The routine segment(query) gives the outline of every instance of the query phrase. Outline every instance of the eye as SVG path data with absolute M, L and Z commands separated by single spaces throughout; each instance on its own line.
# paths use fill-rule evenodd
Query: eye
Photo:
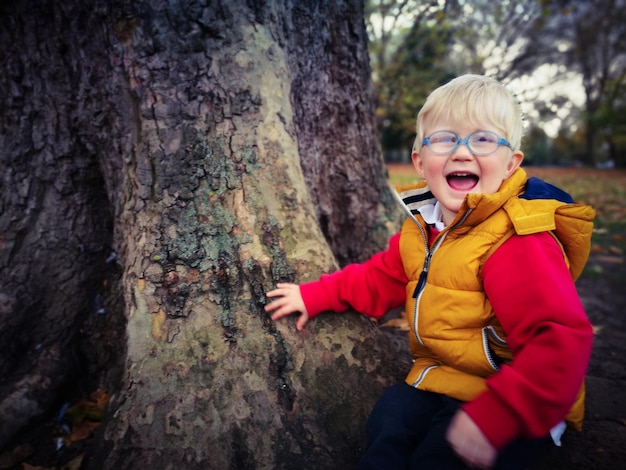
M 453 144 L 457 142 L 458 138 L 456 135 L 448 132 L 435 132 L 430 138 L 430 142 L 435 144 L 440 143 L 449 143 Z
M 494 133 L 486 131 L 481 131 L 474 133 L 471 137 L 471 143 L 477 143 L 481 144 L 482 143 L 486 144 L 493 143 L 497 143 L 498 139 Z

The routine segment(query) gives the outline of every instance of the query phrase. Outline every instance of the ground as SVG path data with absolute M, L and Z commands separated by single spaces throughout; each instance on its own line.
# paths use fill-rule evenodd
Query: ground
M 592 254 L 587 267 L 588 274 L 582 277 L 577 284 L 581 298 L 595 331 L 594 345 L 586 382 L 586 412 L 582 433 L 567 431 L 561 448 L 553 448 L 542 463 L 536 467 L 537 470 L 562 469 L 626 469 L 626 375 L 626 266 L 623 256 L 610 256 L 599 254 Z

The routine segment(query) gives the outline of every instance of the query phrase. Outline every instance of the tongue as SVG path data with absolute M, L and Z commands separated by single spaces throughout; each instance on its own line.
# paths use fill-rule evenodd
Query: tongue
M 474 176 L 448 176 L 448 183 L 450 187 L 456 190 L 463 191 L 468 191 L 475 187 L 477 183 L 477 178 Z

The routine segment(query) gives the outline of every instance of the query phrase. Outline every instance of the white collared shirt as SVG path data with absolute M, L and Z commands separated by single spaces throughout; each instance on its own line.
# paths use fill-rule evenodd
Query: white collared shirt
M 442 231 L 446 226 L 443 220 L 443 215 L 439 201 L 438 201 L 433 205 L 425 205 L 419 208 L 418 210 L 424 219 L 427 224 L 432 225 L 439 231 Z

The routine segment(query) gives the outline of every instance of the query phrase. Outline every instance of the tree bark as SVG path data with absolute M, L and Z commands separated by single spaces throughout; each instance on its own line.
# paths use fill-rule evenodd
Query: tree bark
M 3 267 L 0 287 L 14 297 L 22 322 L 27 322 L 22 305 L 29 293 L 11 287 L 30 285 L 33 274 L 14 253 L 25 255 L 42 244 L 61 258 L 52 264 L 76 281 L 61 292 L 57 278 L 43 280 L 48 290 L 30 304 L 34 321 L 65 314 L 72 324 L 83 321 L 98 289 L 78 294 L 86 283 L 100 284 L 111 244 L 119 261 L 122 279 L 110 289 L 113 309 L 118 289 L 126 325 L 124 376 L 114 399 L 98 455 L 91 460 L 91 467 L 124 468 L 156 463 L 160 468 L 334 468 L 354 464 L 363 446 L 365 418 L 382 388 L 401 377 L 403 365 L 372 323 L 358 316 L 321 316 L 297 334 L 291 320 L 275 324 L 264 314 L 265 292 L 281 281 L 304 282 L 350 261 L 362 259 L 383 247 L 396 218 L 375 136 L 362 6 L 359 1 L 328 2 L 283 0 L 266 2 L 182 1 L 65 3 L 33 10 L 17 1 L 2 31 L 14 43 L 21 39 L 29 51 L 50 48 L 35 61 L 13 47 L 6 55 L 19 71 L 5 74 L 12 112 L 2 123 L 3 148 L 12 146 L 12 130 L 22 136 L 7 162 L 14 172 L 33 154 L 21 175 L 9 180 L 18 194 L 22 180 L 38 182 L 47 162 L 56 178 L 44 177 L 46 189 L 69 172 L 73 177 L 70 189 L 40 203 L 37 213 L 68 233 L 79 232 L 83 245 L 97 246 L 98 264 L 84 254 L 71 256 L 41 238 L 27 246 L 22 240 L 37 236 L 32 221 L 13 226 L 20 209 L 31 204 L 28 195 L 4 202 L 2 256 L 26 273 L 21 277 Z M 57 122 L 18 112 L 31 106 L 36 114 L 48 108 L 34 97 L 45 87 L 53 87 Z M 67 326 L 56 335 L 71 341 L 77 334 Z M 30 138 L 41 126 L 44 143 Z M 55 293 L 65 310 L 50 303 Z M 66 313 L 70 295 L 77 304 Z M 34 80 L 37 67 L 47 70 Z
M 94 371 L 116 356 L 115 347 L 104 342 L 79 354 L 80 345 L 99 335 L 106 336 L 107 326 L 121 319 L 122 315 L 93 315 L 96 310 L 103 312 L 107 290 L 103 283 L 116 269 L 110 261 L 112 236 L 112 218 L 103 178 L 81 124 L 91 116 L 81 115 L 81 100 L 89 86 L 81 58 L 73 44 L 75 40 L 86 40 L 68 27 L 71 22 L 62 9 L 54 9 L 45 2 L 31 2 L 27 5 L 15 4 L 3 3 L 0 13 L 0 101 L 0 156 L 2 163 L 0 206 L 0 343 L 3 352 L 0 356 L 0 450 L 22 428 L 57 404 L 60 390 L 79 370 Z

